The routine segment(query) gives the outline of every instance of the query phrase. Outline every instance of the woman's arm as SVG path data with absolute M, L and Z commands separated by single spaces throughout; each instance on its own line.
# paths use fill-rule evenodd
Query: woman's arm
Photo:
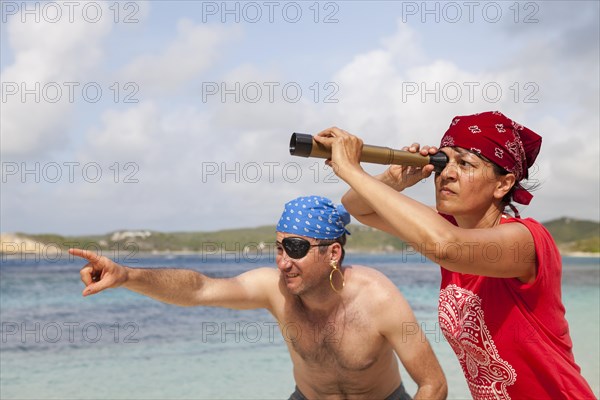
M 359 162 L 362 145 L 361 140 L 337 128 L 331 128 L 320 133 L 316 140 L 332 148 L 332 157 L 328 164 L 332 166 L 336 174 L 352 188 L 354 196 L 359 196 L 373 211 L 374 215 L 362 218 L 396 236 L 408 243 L 421 253 L 433 261 L 452 271 L 464 273 L 496 277 L 514 277 L 528 282 L 535 275 L 535 253 L 533 246 L 533 239 L 528 229 L 520 224 L 508 224 L 486 229 L 464 229 L 453 225 L 429 207 L 398 192 L 381 181 L 367 174 L 360 166 Z
M 398 165 L 391 165 L 384 173 L 372 177 L 398 192 L 401 192 L 417 183 L 426 179 L 430 176 L 433 170 L 433 166 L 429 165 L 422 168 Z M 398 235 L 386 220 L 382 219 L 375 211 L 367 200 L 361 196 L 351 187 L 342 198 L 342 202 L 346 209 L 359 221 L 364 224 L 384 231 L 393 235 Z M 428 146 L 420 147 L 418 143 L 413 143 L 411 146 L 403 147 L 402 150 L 414 153 L 418 152 L 424 156 L 431 154 L 435 154 L 438 150 L 437 148 Z

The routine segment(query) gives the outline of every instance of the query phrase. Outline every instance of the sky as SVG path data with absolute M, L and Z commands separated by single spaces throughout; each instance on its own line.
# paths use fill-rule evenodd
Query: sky
M 496 109 L 544 137 L 541 152 L 529 175 L 538 188 L 530 205 L 520 207 L 521 215 L 546 221 L 563 216 L 600 221 L 599 27 L 600 11 L 598 1 L 399 2 L 389 1 L 261 1 L 253 2 L 149 1 L 1 2 L 1 52 L 0 153 L 2 168 L 0 203 L 0 231 L 72 235 L 105 233 L 126 228 L 165 231 L 205 231 L 276 224 L 285 202 L 300 195 L 321 194 L 337 202 L 348 188 L 320 159 L 292 157 L 287 149 L 292 132 L 313 134 L 335 125 L 360 137 L 368 144 L 398 148 L 414 142 L 437 145 L 453 117 Z M 434 204 L 433 182 L 431 178 L 407 190 L 407 194 L 427 204 Z M 363 165 L 369 173 L 383 172 L 385 166 Z

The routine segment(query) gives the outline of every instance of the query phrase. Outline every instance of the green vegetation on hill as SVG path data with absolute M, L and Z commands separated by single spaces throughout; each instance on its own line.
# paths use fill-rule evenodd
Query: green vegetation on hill
M 249 246 L 255 247 L 260 243 L 275 242 L 275 226 L 264 226 L 262 227 L 226 230 L 211 232 L 174 232 L 170 233 L 150 231 L 130 231 L 132 235 L 127 235 L 127 231 L 112 232 L 104 235 L 79 237 L 75 236 L 66 237 L 46 234 L 38 235 L 30 235 L 19 233 L 18 236 L 23 237 L 46 244 L 55 244 L 65 249 L 69 247 L 76 247 L 108 249 L 114 249 L 119 248 L 124 249 L 134 243 L 139 251 L 156 251 L 160 252 L 179 251 L 197 252 L 202 251 L 213 251 L 216 246 L 224 249 L 233 251 Z M 148 235 L 136 235 L 135 232 L 144 232 Z
M 275 240 L 276 226 L 261 226 L 263 227 L 224 230 L 211 232 L 181 232 L 119 231 L 101 235 L 72 237 L 67 237 L 54 234 L 42 234 L 32 235 L 17 232 L 17 236 L 45 244 L 50 244 L 66 249 L 70 247 L 96 248 L 104 250 L 127 249 L 143 252 L 215 252 L 220 250 L 238 252 L 245 249 L 256 250 L 260 245 L 272 246 Z M 566 218 L 561 218 L 544 224 L 553 236 L 562 252 L 585 252 L 600 253 L 600 223 Z M 347 229 L 352 233 L 348 237 L 347 250 L 355 252 L 390 252 L 406 250 L 406 246 L 401 240 L 388 234 L 363 225 L 351 224 Z
M 351 234 L 347 238 L 347 247 L 348 251 L 365 252 L 383 252 L 400 251 L 405 248 L 404 242 L 397 238 L 391 235 L 373 228 L 362 225 L 357 225 L 351 224 L 347 227 Z
M 559 243 L 574 242 L 596 236 L 600 236 L 600 223 L 591 221 L 579 220 L 564 217 L 562 218 L 546 222 L 545 221 L 544 225 L 552 235 L 555 240 Z
M 600 253 L 600 236 L 595 236 L 597 237 L 592 237 L 587 239 L 583 239 L 576 242 L 566 248 L 567 251 L 579 252 L 592 253 Z
M 600 223 L 591 221 L 580 220 L 564 217 L 562 218 L 546 222 L 544 225 L 552 235 L 561 251 L 570 252 L 577 252 L 600 253 Z
M 134 242 L 140 251 L 156 251 L 160 252 L 177 251 L 184 251 L 195 252 L 206 251 L 211 252 L 217 248 L 229 251 L 239 251 L 247 247 L 255 249 L 260 243 L 271 244 L 275 241 L 276 226 L 272 225 L 253 228 L 234 229 L 210 232 L 174 232 L 170 233 L 149 231 L 149 235 L 145 237 L 141 235 L 132 237 L 125 237 L 113 240 L 115 233 L 109 233 L 104 235 L 80 237 L 64 237 L 59 235 L 43 234 L 37 235 L 17 234 L 21 237 L 25 237 L 46 244 L 55 244 L 65 249 L 69 247 L 78 247 L 107 249 L 124 248 Z M 347 247 L 348 251 L 381 252 L 402 250 L 403 242 L 397 238 L 372 228 L 360 225 L 351 225 L 347 226 L 351 234 L 348 238 Z M 128 231 L 119 231 L 123 237 L 122 233 Z

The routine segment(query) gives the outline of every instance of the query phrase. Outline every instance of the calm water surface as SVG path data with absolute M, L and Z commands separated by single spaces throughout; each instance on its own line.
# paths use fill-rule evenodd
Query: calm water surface
M 81 296 L 82 287 L 78 272 L 84 263 L 65 257 L 61 260 L 3 259 L 0 268 L 0 317 L 1 321 L 0 398 L 8 399 L 284 399 L 293 391 L 292 367 L 284 340 L 269 313 L 263 310 L 239 311 L 207 307 L 185 308 L 163 304 L 120 288 L 87 298 Z M 449 381 L 449 399 L 471 398 L 456 358 L 438 329 L 436 316 L 440 274 L 438 267 L 416 256 L 382 255 L 347 254 L 347 262 L 375 267 L 384 273 L 398 286 L 412 306 L 440 361 Z M 600 366 L 600 267 L 598 258 L 574 258 L 564 257 L 563 297 L 570 325 L 576 359 L 595 394 L 599 396 Z M 191 268 L 215 277 L 233 276 L 259 266 L 274 265 L 273 260 L 227 260 L 192 255 L 142 257 L 126 260 L 130 266 Z M 416 386 L 403 371 L 408 391 L 414 393 Z

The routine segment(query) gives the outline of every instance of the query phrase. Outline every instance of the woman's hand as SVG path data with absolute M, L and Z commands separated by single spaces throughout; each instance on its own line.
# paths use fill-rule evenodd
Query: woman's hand
M 384 173 L 385 176 L 383 181 L 396 190 L 401 191 L 412 186 L 418 182 L 429 177 L 434 170 L 434 166 L 430 164 L 423 167 L 419 167 L 398 165 L 391 165 Z M 403 147 L 402 150 L 411 152 L 412 153 L 419 153 L 424 156 L 435 154 L 439 150 L 434 146 L 424 146 L 421 148 L 419 143 L 414 143 L 410 146 Z
M 353 172 L 364 172 L 360 165 L 360 159 L 362 151 L 363 141 L 359 138 L 343 130 L 336 127 L 332 127 L 324 130 L 314 136 L 315 141 L 331 149 L 331 158 L 326 161 L 326 164 L 329 165 L 337 176 L 346 181 L 347 176 Z

